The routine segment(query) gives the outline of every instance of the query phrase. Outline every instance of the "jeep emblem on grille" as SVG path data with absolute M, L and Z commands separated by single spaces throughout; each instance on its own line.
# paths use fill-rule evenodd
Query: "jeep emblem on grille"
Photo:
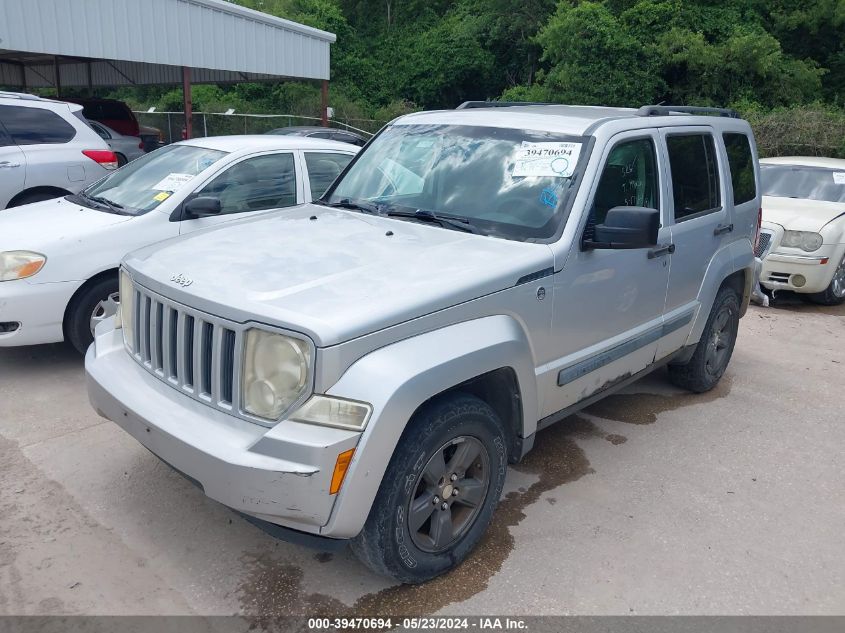
M 193 280 L 187 277 L 180 273 L 172 275 L 169 280 L 184 287 L 190 286 L 193 282 Z

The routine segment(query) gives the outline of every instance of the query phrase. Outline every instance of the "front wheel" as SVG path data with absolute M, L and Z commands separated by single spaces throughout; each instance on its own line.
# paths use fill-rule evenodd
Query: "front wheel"
M 724 374 L 732 355 L 738 332 L 740 305 L 740 297 L 734 288 L 727 286 L 720 289 L 715 300 L 700 340 L 691 359 L 683 365 L 668 365 L 669 378 L 676 385 L 697 393 L 702 393 L 713 389 Z
M 828 306 L 833 306 L 845 303 L 845 255 L 839 264 L 828 287 L 822 292 L 805 295 L 807 299 L 817 304 Z
M 412 420 L 394 452 L 363 530 L 353 541 L 352 548 L 359 559 L 374 571 L 411 584 L 424 582 L 449 570 L 461 563 L 475 547 L 489 524 L 503 487 L 507 466 L 507 452 L 503 425 L 494 411 L 485 402 L 466 394 L 454 394 L 428 404 Z
M 100 280 L 80 292 L 73 300 L 68 310 L 65 325 L 65 336 L 81 354 L 85 354 L 88 347 L 92 342 L 96 325 L 102 321 L 115 315 L 119 308 L 118 280 L 116 276 Z

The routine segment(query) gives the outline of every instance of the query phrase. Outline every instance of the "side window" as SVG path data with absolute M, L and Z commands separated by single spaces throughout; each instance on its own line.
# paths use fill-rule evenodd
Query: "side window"
M 667 136 L 667 146 L 672 177 L 675 221 L 679 222 L 689 217 L 715 211 L 721 207 L 719 176 L 714 139 L 711 134 L 690 134 Z
M 110 134 L 106 130 L 106 129 L 99 125 L 93 122 L 85 122 L 104 140 L 110 140 Z
M 67 143 L 75 137 L 76 131 L 73 126 L 68 123 L 55 113 L 49 110 L 31 107 L 0 105 L 0 121 L 4 126 L 12 141 L 18 145 L 53 144 Z
M 749 138 L 743 133 L 727 133 L 722 136 L 725 143 L 731 175 L 734 202 L 735 206 L 756 199 L 756 187 L 752 152 Z
M 652 139 L 638 139 L 619 143 L 612 149 L 603 169 L 595 195 L 591 214 L 585 234 L 585 239 L 592 239 L 592 226 L 603 223 L 610 209 L 619 206 L 635 206 L 659 209 L 659 181 L 655 148 Z
M 352 155 L 336 153 L 329 153 L 305 152 L 305 159 L 308 172 L 312 198 L 317 199 L 322 196 L 335 179 L 352 159 Z
M 196 195 L 217 197 L 221 200 L 222 214 L 228 214 L 262 210 L 292 206 L 296 204 L 296 179 L 293 154 L 289 152 L 261 156 L 244 160 L 230 167 L 200 190 Z

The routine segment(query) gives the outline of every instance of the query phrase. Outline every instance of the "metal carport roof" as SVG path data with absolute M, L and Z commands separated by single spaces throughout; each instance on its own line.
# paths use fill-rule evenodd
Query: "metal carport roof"
M 334 34 L 251 10 L 222 0 L 1 0 L 0 5 L 0 85 L 24 89 L 164 84 L 183 83 L 183 68 L 192 68 L 191 81 L 195 83 L 221 83 L 237 81 L 258 81 L 282 78 L 329 80 L 330 45 L 337 39 Z

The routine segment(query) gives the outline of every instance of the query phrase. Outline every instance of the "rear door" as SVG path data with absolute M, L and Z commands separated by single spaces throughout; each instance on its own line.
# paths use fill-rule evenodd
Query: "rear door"
M 716 252 L 731 239 L 732 225 L 727 189 L 723 183 L 728 182 L 728 169 L 721 151 L 721 141 L 710 126 L 661 128 L 662 148 L 666 155 L 667 177 L 670 193 L 669 199 L 671 239 L 674 249 L 671 259 L 671 267 L 666 305 L 667 335 L 660 340 L 657 354 L 659 358 L 675 351 L 685 344 L 699 307 L 699 294 L 704 276 Z
M 318 151 L 303 151 L 307 179 L 303 178 L 305 189 L 305 200 L 310 201 L 320 198 L 348 164 L 355 155 L 351 152 L 340 152 L 333 150 Z
M 221 200 L 222 212 L 214 216 L 182 220 L 180 224 L 180 233 L 185 233 L 241 218 L 250 213 L 293 206 L 304 201 L 304 185 L 297 169 L 294 151 L 284 151 L 251 156 L 231 165 L 188 197 L 186 201 L 199 196 L 217 197 Z
M 25 182 L 26 159 L 23 152 L 10 138 L 5 131 L 0 121 L 0 209 L 5 209 L 13 197 L 23 190 Z M 0 110 L 0 116 L 2 116 L 2 110 Z

